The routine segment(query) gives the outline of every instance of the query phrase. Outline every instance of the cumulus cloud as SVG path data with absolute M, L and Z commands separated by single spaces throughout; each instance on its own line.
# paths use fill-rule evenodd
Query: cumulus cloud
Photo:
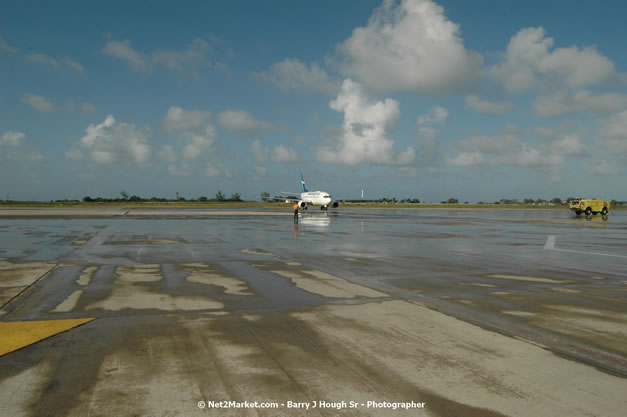
M 178 159 L 176 155 L 176 153 L 174 149 L 171 145 L 163 145 L 160 150 L 158 156 L 161 160 L 169 163 L 176 162 Z
M 38 111 L 44 113 L 52 112 L 54 111 L 73 112 L 77 110 L 77 107 L 72 100 L 62 104 L 55 104 L 46 97 L 30 93 L 26 93 L 22 98 L 21 101 Z M 95 106 L 92 103 L 84 102 L 78 106 L 78 110 L 84 113 L 90 113 L 95 110 Z
M 7 131 L 0 138 L 0 159 L 14 160 L 18 161 L 37 162 L 44 159 L 43 155 L 36 149 L 33 149 L 26 145 L 25 140 L 25 135 L 23 132 L 13 131 Z
M 560 92 L 550 95 L 539 96 L 535 99 L 534 106 L 535 113 L 539 116 L 548 118 L 561 116 L 573 112 L 589 112 L 597 114 L 609 113 L 627 107 L 627 96 L 622 94 L 609 92 L 605 93 L 593 93 L 587 90 L 580 90 L 573 94 L 568 94 L 564 92 Z
M 263 145 L 259 139 L 255 139 L 251 144 L 251 148 L 257 162 L 264 162 L 270 160 L 274 162 L 294 162 L 300 160 L 300 159 L 296 151 L 283 145 L 279 145 L 271 148 Z
M 623 159 L 627 158 L 627 109 L 617 114 L 614 114 L 602 123 L 597 136 L 597 139 L 608 148 L 608 150 L 618 157 Z
M 211 113 L 206 111 L 186 110 L 177 106 L 171 106 L 166 114 L 162 122 L 165 130 L 179 134 L 180 138 L 187 142 L 183 149 L 183 158 L 186 160 L 193 160 L 197 159 L 205 153 L 212 153 L 215 149 L 215 144 L 217 140 L 217 134 L 215 128 L 211 123 Z
M 247 111 L 237 110 L 230 110 L 219 113 L 217 117 L 217 123 L 230 130 L 235 132 L 247 134 L 252 134 L 265 131 L 274 131 L 278 129 L 271 124 L 264 121 L 255 120 Z
M 493 102 L 482 99 L 475 95 L 470 95 L 465 97 L 465 107 L 480 113 L 491 114 L 495 115 L 498 114 L 502 114 L 511 111 L 514 107 L 511 102 Z
M 465 48 L 460 33 L 459 26 L 446 18 L 443 8 L 430 0 L 402 0 L 398 5 L 392 0 L 384 0 L 383 5 L 374 12 L 366 26 L 354 29 L 351 37 L 338 46 L 339 68 L 343 74 L 355 78 L 368 87 L 380 90 L 418 90 L 437 93 L 465 90 L 473 85 L 482 67 L 482 59 L 480 55 Z
M 146 128 L 135 125 L 122 122 L 117 122 L 112 115 L 108 115 L 102 124 L 91 124 L 87 127 L 85 135 L 79 140 L 79 144 L 89 155 L 92 161 L 98 164 L 110 164 L 118 162 L 129 162 L 144 165 L 149 163 L 151 158 L 152 148 L 150 141 L 150 133 Z
M 272 160 L 276 162 L 294 162 L 299 160 L 299 157 L 296 151 L 290 148 L 288 148 L 282 145 L 278 145 L 272 149 Z
M 77 61 L 73 60 L 69 57 L 65 57 L 64 62 L 67 68 L 72 70 L 76 72 L 80 75 L 84 77 L 87 75 L 86 71 L 83 65 Z
M 54 109 L 54 105 L 45 97 L 36 95 L 31 93 L 28 93 L 23 96 L 21 101 L 25 104 L 29 105 L 39 112 L 50 112 Z
M 150 54 L 139 51 L 134 48 L 129 40 L 120 41 L 112 40 L 108 41 L 101 51 L 105 55 L 124 61 L 136 72 L 151 73 L 154 69 L 156 65 L 169 70 L 184 73 L 189 73 L 194 76 L 199 76 L 203 69 L 214 69 L 223 71 L 228 73 L 228 66 L 223 63 L 210 60 L 208 56 L 212 48 L 209 43 L 199 38 L 195 38 L 185 49 L 177 50 L 156 49 Z
M 14 147 L 20 146 L 23 143 L 25 136 L 24 132 L 10 131 L 3 134 L 0 140 L 0 145 L 6 145 Z
M 291 59 L 287 58 L 282 61 L 274 63 L 266 71 L 252 73 L 253 77 L 266 83 L 273 85 L 284 92 L 294 92 L 302 94 L 308 94 L 318 92 L 331 95 L 336 94 L 339 88 L 339 80 L 332 79 L 325 70 L 315 62 L 308 66 L 297 59 Z
M 343 82 L 341 90 L 336 99 L 329 103 L 330 108 L 336 111 L 344 113 L 342 132 L 335 147 L 322 147 L 317 150 L 316 156 L 319 161 L 340 164 L 372 163 L 376 164 L 403 165 L 412 163 L 415 158 L 415 152 L 413 147 L 409 147 L 404 151 L 396 153 L 394 149 L 394 142 L 386 137 L 385 130 L 395 122 L 399 114 L 399 103 L 391 98 L 384 101 L 371 102 L 364 94 L 359 84 L 348 79 Z
M 134 71 L 143 72 L 151 72 L 153 68 L 151 61 L 146 55 L 137 51 L 131 46 L 131 42 L 129 40 L 121 41 L 110 40 L 102 50 L 103 54 L 125 61 Z
M 26 59 L 30 62 L 46 66 L 50 68 L 59 73 L 63 72 L 63 68 L 76 72 L 84 78 L 87 74 L 87 73 L 83 65 L 76 61 L 68 57 L 64 57 L 64 59 L 60 61 L 52 57 L 42 53 L 35 53 L 27 56 Z
M 27 56 L 27 60 L 31 62 L 47 66 L 56 71 L 60 71 L 61 68 L 58 62 L 53 58 L 47 55 L 40 53 L 31 54 Z
M 65 156 L 67 159 L 74 160 L 83 160 L 84 156 L 82 152 L 78 149 L 69 149 L 65 151 Z
M 582 157 L 590 155 L 577 133 L 565 133 L 559 129 L 544 129 L 545 142 L 531 142 L 521 140 L 522 131 L 516 127 L 508 127 L 495 136 L 477 136 L 464 140 L 456 142 L 453 147 L 456 152 L 455 156 L 445 159 L 447 165 L 457 167 L 490 166 L 514 166 L 533 169 L 541 173 L 549 174 L 552 180 L 560 180 L 569 157 Z
M 619 174 L 619 170 L 612 164 L 605 160 L 592 160 L 584 162 L 584 170 L 587 175 L 602 176 L 606 176 L 615 175 Z
M 4 39 L 0 38 L 0 52 L 15 53 L 19 52 L 18 51 L 18 49 L 13 47 L 7 43 Z
M 211 119 L 211 112 L 205 111 L 185 110 L 177 106 L 171 106 L 168 110 L 162 124 L 166 130 L 171 131 L 175 130 L 196 131 L 201 130 L 209 124 Z
M 420 115 L 417 119 L 417 139 L 420 145 L 418 156 L 420 162 L 420 166 L 427 169 L 431 173 L 436 173 L 440 158 L 440 152 L 439 129 L 433 126 L 442 124 L 448 119 L 448 110 L 440 106 L 434 106 L 428 114 Z
M 599 83 L 607 80 L 615 74 L 615 65 L 611 60 L 601 54 L 593 47 L 582 47 L 573 46 L 566 48 L 556 48 L 552 50 L 554 39 L 545 36 L 544 27 L 532 27 L 520 30 L 510 41 L 505 52 L 498 63 L 488 71 L 491 77 L 504 88 L 511 92 L 518 92 L 550 85 L 561 85 L 572 88 L 579 88 Z

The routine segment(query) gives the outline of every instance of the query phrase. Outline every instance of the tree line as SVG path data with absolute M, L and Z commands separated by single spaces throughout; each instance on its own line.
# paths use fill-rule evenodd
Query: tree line
M 198 201 L 202 202 L 213 201 L 243 201 L 240 193 L 233 193 L 229 198 L 219 189 L 214 198 L 209 198 L 206 196 L 201 196 L 196 199 L 187 199 L 181 196 L 176 191 L 176 197 L 175 199 L 159 197 L 143 198 L 136 195 L 130 195 L 125 191 L 120 191 L 120 198 L 107 198 L 86 196 L 81 200 L 86 203 L 95 202 L 165 202 L 188 201 Z

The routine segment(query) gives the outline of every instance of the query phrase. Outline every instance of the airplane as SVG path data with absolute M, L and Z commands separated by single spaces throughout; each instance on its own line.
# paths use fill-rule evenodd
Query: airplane
M 300 195 L 300 199 L 285 199 L 285 202 L 294 202 L 298 203 L 299 208 L 303 210 L 307 209 L 308 205 L 315 205 L 320 206 L 321 210 L 328 210 L 329 207 L 336 208 L 339 206 L 339 201 L 333 199 L 333 197 L 328 193 L 324 191 L 309 191 L 306 186 L 302 172 L 301 175 L 301 183 L 304 191 Z M 284 194 L 296 195 L 299 193 L 281 192 Z

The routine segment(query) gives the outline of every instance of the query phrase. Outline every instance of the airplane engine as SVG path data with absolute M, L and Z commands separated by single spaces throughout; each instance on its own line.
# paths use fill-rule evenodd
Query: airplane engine
M 298 204 L 300 208 L 304 210 L 307 209 L 307 203 L 303 201 L 298 201 L 300 202 Z
M 339 202 L 337 201 L 333 201 L 331 205 L 333 209 L 334 208 L 337 208 L 339 206 Z

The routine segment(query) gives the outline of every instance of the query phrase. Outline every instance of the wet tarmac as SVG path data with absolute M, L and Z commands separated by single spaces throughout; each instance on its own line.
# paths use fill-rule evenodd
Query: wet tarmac
M 566 210 L 366 210 L 310 211 L 302 213 L 298 226 L 292 225 L 292 210 L 88 209 L 0 209 L 0 322 L 13 322 L 97 318 L 87 323 L 0 357 L 0 415 L 44 416 L 307 415 L 351 416 L 366 415 L 485 416 L 586 415 L 623 416 L 627 401 L 627 211 L 612 211 L 609 216 L 576 217 Z M 277 408 L 260 408 L 261 401 Z

